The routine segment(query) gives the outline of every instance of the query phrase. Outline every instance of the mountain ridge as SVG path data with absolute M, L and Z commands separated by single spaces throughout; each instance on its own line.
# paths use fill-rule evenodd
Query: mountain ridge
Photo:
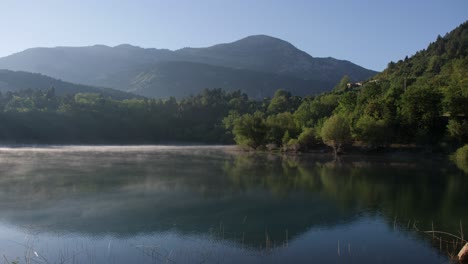
M 138 75 L 150 71 L 160 63 L 170 61 L 184 63 L 186 68 L 190 67 L 195 63 L 203 64 L 202 68 L 208 69 L 205 65 L 221 67 L 218 71 L 223 72 L 237 70 L 250 71 L 248 77 L 257 72 L 271 74 L 272 80 L 282 77 L 281 82 L 294 79 L 294 83 L 305 82 L 309 81 L 310 87 L 302 87 L 298 94 L 314 94 L 331 89 L 340 80 L 343 75 L 348 75 L 351 79 L 360 80 L 369 78 L 377 73 L 347 61 L 335 59 L 330 57 L 322 58 L 315 58 L 286 41 L 266 35 L 253 35 L 233 42 L 218 44 L 203 48 L 184 48 L 176 50 L 149 48 L 144 48 L 128 44 L 121 44 L 113 47 L 99 44 L 91 46 L 75 47 L 32 48 L 4 57 L 0 59 L 0 69 L 18 70 L 38 73 L 71 82 L 94 86 L 111 87 L 122 90 L 139 92 L 136 86 L 132 86 L 133 81 Z M 236 83 L 241 76 L 226 74 L 222 83 Z M 211 87 L 210 79 L 204 80 L 197 78 L 197 82 L 192 85 L 198 87 Z M 167 89 L 165 83 L 156 81 L 159 85 L 148 88 L 155 90 L 154 94 L 158 94 L 157 90 Z M 182 95 L 191 87 L 179 87 L 176 93 Z M 260 83 L 266 76 L 261 74 L 253 83 Z M 251 88 L 236 87 L 248 93 L 253 92 Z M 116 84 L 112 77 L 119 76 L 120 82 Z M 268 87 L 260 87 L 265 90 L 272 90 L 272 84 Z M 190 80 L 186 80 L 187 85 L 191 84 Z M 174 76 L 172 71 L 169 75 Z M 246 83 L 245 80 L 239 83 Z

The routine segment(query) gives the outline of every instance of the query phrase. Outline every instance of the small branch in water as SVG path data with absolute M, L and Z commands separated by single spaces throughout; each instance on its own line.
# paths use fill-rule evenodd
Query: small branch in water
M 433 221 L 431 221 L 432 225 L 432 230 L 433 240 L 435 236 L 434 229 L 434 225 Z
M 337 250 L 338 256 L 340 256 L 340 242 L 338 239 L 338 243 Z
M 463 242 L 464 240 L 463 228 L 462 223 L 460 219 L 460 228 L 461 238 Z
M 244 248 L 244 244 L 245 232 L 243 232 L 242 235 L 242 248 Z
M 265 230 L 265 250 L 268 251 L 269 249 L 269 240 L 267 230 Z
M 10 263 L 7 259 L 5 255 L 3 255 L 3 257 L 7 263 L 7 264 L 11 264 Z
M 457 238 L 466 243 L 468 243 L 468 241 L 467 241 L 460 237 L 447 232 L 439 231 L 421 231 L 424 233 L 436 233 L 443 234 Z

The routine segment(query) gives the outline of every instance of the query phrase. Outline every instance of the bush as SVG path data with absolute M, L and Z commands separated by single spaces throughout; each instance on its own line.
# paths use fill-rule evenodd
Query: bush
M 300 146 L 297 139 L 290 139 L 283 147 L 283 151 L 288 152 L 298 152 L 300 150 Z
M 464 121 L 451 120 L 448 122 L 447 129 L 450 136 L 450 137 L 460 142 L 464 142 L 468 141 L 468 121 L 464 120 Z
M 468 174 L 468 144 L 458 149 L 455 153 L 453 157 L 453 159 L 458 167 L 466 173 Z
M 274 143 L 278 145 L 282 145 L 287 143 L 290 138 L 296 137 L 300 130 L 295 124 L 292 113 L 287 112 L 269 116 L 266 120 L 266 124 L 268 129 L 267 136 L 267 142 Z M 284 138 L 286 134 L 288 135 L 286 139 Z
M 384 119 L 377 119 L 373 117 L 365 115 L 363 116 L 357 121 L 355 129 L 357 139 L 362 141 L 370 147 L 377 147 L 383 145 L 388 141 L 390 136 L 389 129 Z
M 304 129 L 300 135 L 298 137 L 297 143 L 299 144 L 301 149 L 308 149 L 315 145 L 319 143 L 319 141 L 316 136 L 316 131 L 312 128 L 304 128 Z
M 266 139 L 267 131 L 267 127 L 265 121 L 261 112 L 255 112 L 253 115 L 249 114 L 245 114 L 239 117 L 233 121 L 233 128 L 232 132 L 234 135 L 234 139 L 237 144 L 247 146 L 256 149 L 264 144 Z
M 335 156 L 342 153 L 342 146 L 350 141 L 351 141 L 351 133 L 349 123 L 347 119 L 338 115 L 334 115 L 326 120 L 323 125 L 321 132 L 321 136 L 324 143 L 333 148 Z

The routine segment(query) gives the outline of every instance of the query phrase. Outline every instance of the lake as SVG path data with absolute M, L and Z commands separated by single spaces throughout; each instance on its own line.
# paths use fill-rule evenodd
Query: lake
M 101 146 L 73 146 L 69 147 L 44 147 L 0 148 L 0 254 L 3 262 L 36 263 L 449 263 L 449 255 L 455 252 L 454 238 L 422 232 L 438 229 L 461 237 L 461 229 L 468 229 L 468 176 L 451 164 L 448 158 L 428 155 L 392 154 L 364 156 L 344 156 L 340 162 L 325 154 L 305 154 L 296 156 L 262 153 L 253 154 L 236 151 L 234 147 L 180 146 L 137 146 L 123 147 Z

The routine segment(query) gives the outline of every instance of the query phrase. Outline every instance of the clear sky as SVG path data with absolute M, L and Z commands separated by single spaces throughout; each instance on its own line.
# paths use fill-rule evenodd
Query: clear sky
M 0 57 L 32 47 L 81 46 L 100 44 L 113 46 L 124 43 L 145 47 L 176 49 L 184 47 L 202 47 L 220 43 L 231 42 L 249 35 L 258 34 L 266 34 L 286 40 L 315 57 L 332 57 L 349 60 L 367 68 L 378 70 L 384 69 L 389 61 L 395 61 L 426 47 L 430 41 L 434 41 L 438 34 L 443 35 L 468 19 L 468 0 L 329 0 L 323 1 L 303 0 L 118 0 L 0 0 Z

